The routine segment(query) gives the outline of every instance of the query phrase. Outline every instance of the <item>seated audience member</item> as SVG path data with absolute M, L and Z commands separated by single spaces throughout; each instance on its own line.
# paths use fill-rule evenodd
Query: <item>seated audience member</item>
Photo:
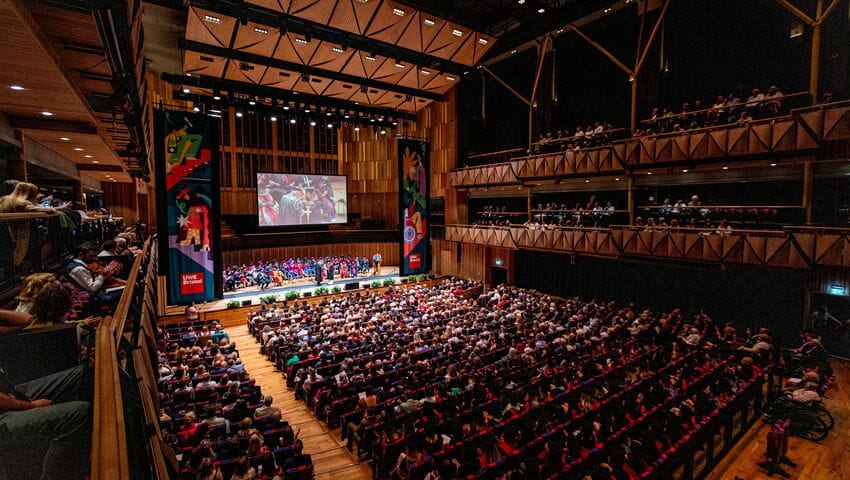
M 115 240 L 110 239 L 105 241 L 102 245 L 101 250 L 97 255 L 98 258 L 107 258 L 114 257 L 118 248 L 117 244 Z
M 299 439 L 294 441 L 293 448 L 294 455 L 285 461 L 283 467 L 284 471 L 294 468 L 310 465 L 312 464 L 311 456 L 303 453 L 303 442 Z
M 27 276 L 24 280 L 20 292 L 16 298 L 18 302 L 15 311 L 23 313 L 30 313 L 35 298 L 44 288 L 56 282 L 56 278 L 54 274 L 48 273 L 37 273 Z
M 275 414 L 279 415 L 281 410 L 277 407 L 272 406 L 273 396 L 268 395 L 263 398 L 263 405 L 257 408 L 254 413 L 255 418 L 260 418 L 275 415 Z
M 92 271 L 89 265 L 95 261 L 98 253 L 98 247 L 92 243 L 83 243 L 77 249 L 77 255 L 69 264 L 67 268 L 67 275 L 72 282 L 79 288 L 97 296 L 102 300 L 107 303 L 115 301 L 120 297 L 121 292 L 107 293 L 103 291 L 104 283 L 107 277 L 116 273 L 121 270 L 122 266 L 119 262 L 113 261 L 104 267 L 102 271 L 98 274 Z
M 24 328 L 32 329 L 68 323 L 77 323 L 81 326 L 89 326 L 93 327 L 99 325 L 102 319 L 98 317 L 88 317 L 82 320 L 77 321 L 70 319 L 70 314 L 73 312 L 72 307 L 74 302 L 72 289 L 64 285 L 53 284 L 46 287 L 35 297 L 34 304 L 30 311 L 32 322 Z
M 45 480 L 84 480 L 88 472 L 91 430 L 90 376 L 79 366 L 14 386 L 0 368 L 0 448 L 4 452 L 0 459 L 0 468 L 8 479 L 29 479 L 27 468 L 31 465 L 21 459 L 32 459 L 35 452 L 44 452 L 40 479 Z M 0 310 L 0 334 L 12 333 L 23 328 L 30 322 L 30 318 L 22 313 Z

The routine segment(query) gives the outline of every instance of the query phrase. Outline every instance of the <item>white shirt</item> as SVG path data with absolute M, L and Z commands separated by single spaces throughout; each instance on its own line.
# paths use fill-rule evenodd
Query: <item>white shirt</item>
M 82 260 L 76 258 L 72 261 L 77 265 L 68 272 L 68 276 L 72 278 L 76 284 L 91 293 L 94 293 L 100 290 L 103 284 L 104 278 L 102 275 L 95 276 Z

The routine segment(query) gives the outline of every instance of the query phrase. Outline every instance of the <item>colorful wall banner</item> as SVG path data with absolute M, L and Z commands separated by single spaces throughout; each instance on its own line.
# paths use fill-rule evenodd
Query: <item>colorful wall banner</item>
M 219 178 L 218 158 L 215 132 L 218 126 L 207 115 L 169 110 L 157 110 L 155 118 L 156 163 L 155 168 L 156 177 L 160 255 L 160 273 L 167 277 L 168 305 L 207 301 L 222 296 L 221 273 Z
M 430 267 L 428 239 L 428 209 L 429 187 L 428 183 L 429 173 L 429 143 L 424 141 L 399 138 L 398 143 L 400 208 L 401 231 L 400 256 L 401 260 L 400 275 L 408 275 L 428 272 Z

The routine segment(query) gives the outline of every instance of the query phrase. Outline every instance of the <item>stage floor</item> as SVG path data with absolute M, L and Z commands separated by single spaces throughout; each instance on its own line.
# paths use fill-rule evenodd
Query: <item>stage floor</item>
M 253 304 L 258 304 L 260 297 L 268 295 L 277 295 L 281 297 L 290 291 L 310 291 L 318 287 L 312 279 L 304 278 L 289 282 L 284 286 L 261 290 L 256 286 L 248 287 L 225 293 L 223 299 L 209 301 L 198 305 L 200 313 L 226 309 L 226 304 L 231 301 L 236 300 L 240 301 L 251 300 Z M 322 285 L 330 289 L 334 286 L 343 286 L 349 283 L 365 283 L 377 280 L 383 280 L 387 278 L 398 279 L 399 266 L 383 266 L 379 276 L 366 276 L 336 280 L 331 284 L 325 281 Z M 166 310 L 166 315 L 183 314 L 185 306 L 169 306 Z

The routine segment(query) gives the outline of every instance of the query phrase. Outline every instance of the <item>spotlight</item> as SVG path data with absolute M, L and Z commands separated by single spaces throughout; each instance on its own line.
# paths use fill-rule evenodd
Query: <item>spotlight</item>
M 237 111 L 235 114 L 236 117 L 239 118 L 243 117 L 243 113 L 241 111 Z
M 290 120 L 290 124 L 294 124 L 296 123 L 296 119 L 295 118 L 291 118 Z
M 277 118 L 276 116 L 272 116 L 269 118 L 271 122 L 277 122 Z

